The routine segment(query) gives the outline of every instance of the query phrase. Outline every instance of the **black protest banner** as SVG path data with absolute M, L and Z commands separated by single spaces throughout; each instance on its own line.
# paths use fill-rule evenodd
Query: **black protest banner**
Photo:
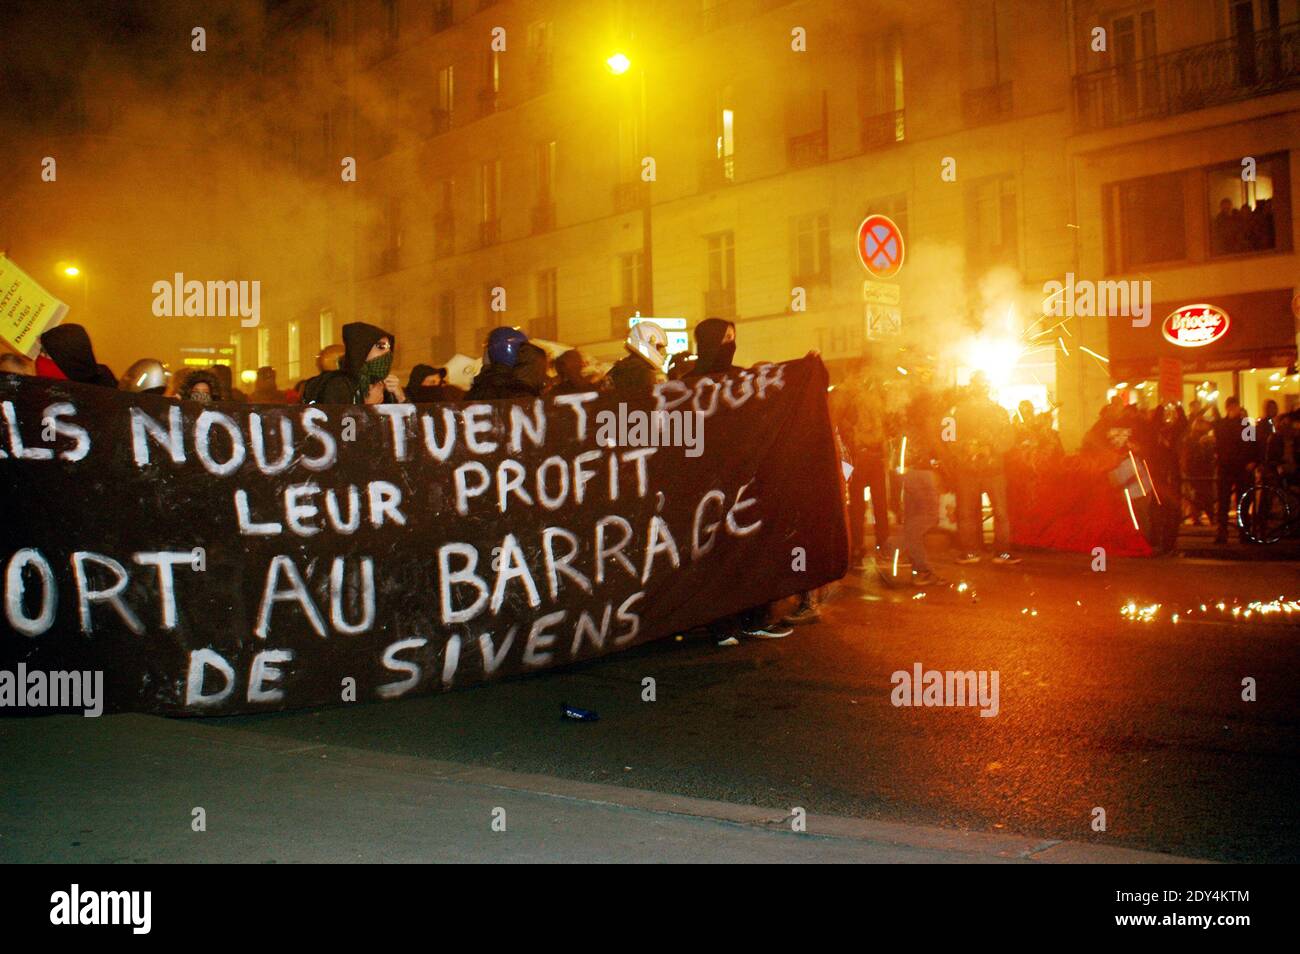
M 837 579 L 848 565 L 842 483 L 827 410 L 825 367 L 812 356 L 689 386 L 673 381 L 628 402 L 594 392 L 528 401 L 356 408 L 184 403 L 55 381 L 0 375 L 4 619 L 0 626 L 0 669 L 14 673 L 103 671 L 105 708 L 189 715 L 222 714 L 400 697 L 581 660 L 659 638 Z

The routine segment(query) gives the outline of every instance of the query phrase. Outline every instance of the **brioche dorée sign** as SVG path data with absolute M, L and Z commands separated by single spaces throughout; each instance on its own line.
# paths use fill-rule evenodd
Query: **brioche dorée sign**
M 1165 339 L 1175 345 L 1182 347 L 1201 347 L 1212 343 L 1225 336 L 1230 326 L 1230 316 L 1222 309 L 1210 304 L 1194 304 L 1178 308 L 1163 320 L 1162 332 Z

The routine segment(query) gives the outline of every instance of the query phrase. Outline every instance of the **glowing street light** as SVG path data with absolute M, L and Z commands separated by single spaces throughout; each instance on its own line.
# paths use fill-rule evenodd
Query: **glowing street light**
M 623 75 L 628 71 L 631 65 L 630 59 L 624 54 L 620 52 L 612 55 L 606 60 L 606 64 L 610 71 L 615 75 Z
M 71 277 L 75 277 L 80 274 L 80 269 L 73 265 L 68 265 L 63 270 L 65 275 Z

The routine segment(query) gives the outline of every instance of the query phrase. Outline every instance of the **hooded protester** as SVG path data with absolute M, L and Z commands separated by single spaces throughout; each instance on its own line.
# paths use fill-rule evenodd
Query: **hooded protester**
M 255 387 L 253 392 L 250 396 L 251 401 L 257 403 L 285 403 L 286 399 L 285 394 L 278 389 L 274 367 L 265 366 L 258 369 Z
M 50 329 L 40 336 L 42 350 L 35 363 L 36 376 L 67 380 L 117 389 L 117 378 L 108 367 L 97 362 L 89 336 L 83 326 L 76 324 L 63 324 Z
M 425 364 L 418 364 L 411 371 L 406 388 L 407 400 L 417 403 L 444 402 L 455 402 L 463 400 L 465 392 L 459 388 L 446 382 L 447 369 L 443 367 L 435 367 Z
M 304 384 L 303 401 L 309 404 L 360 404 L 404 403 L 407 398 L 396 376 L 391 373 L 396 339 L 389 333 L 368 323 L 355 322 L 344 325 L 342 329 L 345 352 L 337 372 L 326 372 Z
M 736 348 L 736 336 L 735 325 L 731 322 L 716 318 L 707 318 L 696 325 L 695 335 L 697 359 L 684 373 L 681 379 L 691 382 L 709 374 L 724 374 L 743 369 L 733 364 Z
M 188 374 L 177 393 L 178 397 L 182 400 L 190 400 L 205 404 L 224 401 L 224 395 L 218 375 L 207 369 L 197 369 Z
M 525 333 L 518 329 L 509 327 L 497 327 L 489 334 L 482 369 L 474 380 L 465 400 L 492 400 L 539 396 L 544 385 L 547 359 L 544 351 L 529 342 Z
M 211 365 L 209 370 L 218 377 L 220 384 L 220 392 L 222 397 L 213 399 L 228 402 L 245 403 L 248 399 L 247 395 L 241 390 L 234 387 L 232 370 L 228 365 L 222 364 Z

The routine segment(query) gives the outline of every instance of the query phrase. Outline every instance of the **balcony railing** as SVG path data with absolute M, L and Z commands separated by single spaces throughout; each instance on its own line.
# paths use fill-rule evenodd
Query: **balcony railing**
M 864 117 L 862 121 L 862 151 L 870 151 L 886 147 L 903 141 L 905 134 L 905 114 L 903 110 L 895 110 Z
M 616 214 L 630 211 L 640 208 L 645 205 L 649 195 L 648 183 L 640 179 L 627 182 L 619 183 L 614 187 L 613 196 L 614 206 Z
M 787 151 L 788 161 L 791 168 L 802 168 L 822 164 L 827 161 L 827 130 L 820 129 L 809 133 L 787 138 Z
M 1300 25 L 1292 24 L 1276 29 L 1261 31 L 1171 52 L 1074 77 L 1075 125 L 1079 132 L 1099 130 L 1168 116 L 1300 87 Z
M 963 119 L 967 127 L 981 126 L 1001 121 L 1011 117 L 1013 110 L 1013 86 L 1011 80 L 994 85 L 965 91 L 962 96 Z
M 532 231 L 534 235 L 540 234 L 551 231 L 555 228 L 556 212 L 556 205 L 553 200 L 540 202 L 532 211 Z
M 705 292 L 704 299 L 704 313 L 707 317 L 734 318 L 736 313 L 735 292 L 734 288 L 728 288 L 712 289 Z
M 548 55 L 538 55 L 530 61 L 528 68 L 529 88 L 529 93 L 534 96 L 543 94 L 551 89 L 554 79 L 554 68 L 552 58 Z

